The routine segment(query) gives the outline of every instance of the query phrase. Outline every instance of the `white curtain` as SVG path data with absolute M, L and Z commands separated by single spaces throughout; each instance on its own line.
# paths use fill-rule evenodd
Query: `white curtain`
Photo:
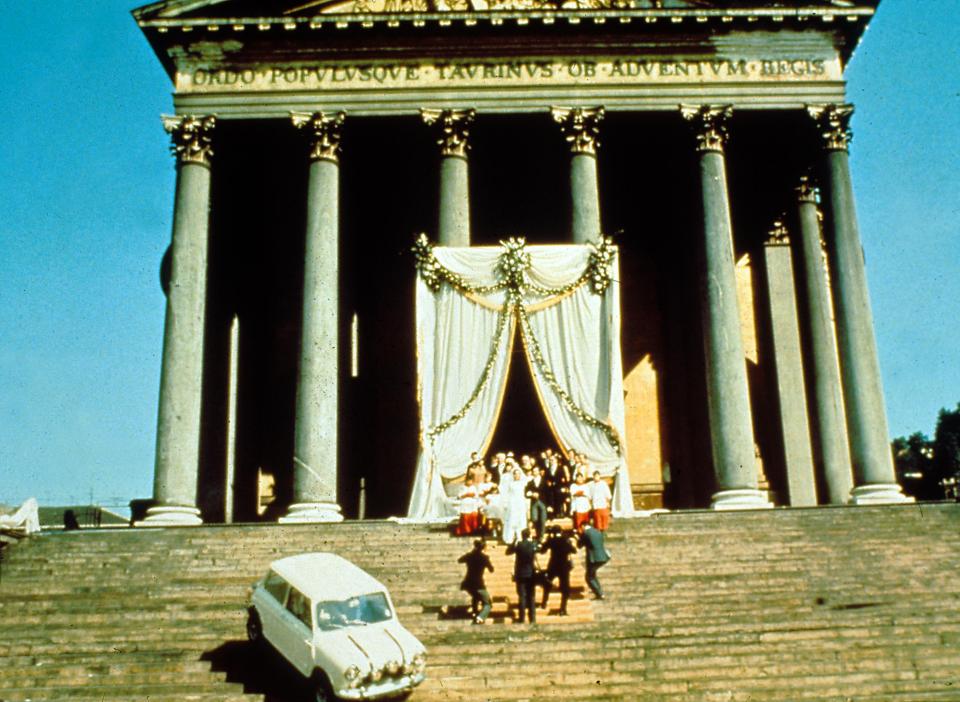
M 514 312 L 505 288 L 469 292 L 444 283 L 434 290 L 419 276 L 416 289 L 417 341 L 420 417 L 420 451 L 408 517 L 423 521 L 452 519 L 457 513 L 443 484 L 463 476 L 472 452 L 485 453 L 493 436 L 505 389 L 516 325 L 520 325 L 526 353 L 546 416 L 561 448 L 583 452 L 602 475 L 615 477 L 614 514 L 632 513 L 632 501 L 623 439 L 624 414 L 619 336 L 620 323 L 616 257 L 610 267 L 610 283 L 602 294 L 595 293 L 589 280 L 573 288 L 589 267 L 592 246 L 524 246 L 530 258 L 521 310 Z M 499 263 L 506 250 L 500 247 L 432 248 L 437 264 L 461 278 L 466 288 L 495 287 L 502 281 Z M 543 291 L 570 288 L 558 294 Z

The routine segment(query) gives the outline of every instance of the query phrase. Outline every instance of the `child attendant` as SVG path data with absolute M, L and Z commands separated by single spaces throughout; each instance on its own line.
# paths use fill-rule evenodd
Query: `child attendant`
M 480 521 L 480 501 L 479 493 L 472 477 L 468 475 L 465 479 L 465 483 L 458 496 L 459 500 L 459 522 L 455 532 L 457 536 L 471 535 L 479 531 Z

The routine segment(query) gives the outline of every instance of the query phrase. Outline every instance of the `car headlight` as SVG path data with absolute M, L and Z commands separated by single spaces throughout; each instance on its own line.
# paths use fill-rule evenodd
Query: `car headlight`
M 425 668 L 426 662 L 424 653 L 419 653 L 414 656 L 412 663 L 413 669 L 415 673 L 421 673 Z
M 388 662 L 385 667 L 386 671 L 389 675 L 395 675 L 400 672 L 401 668 L 401 662 L 394 660 Z
M 355 665 L 350 665 L 343 673 L 344 677 L 348 683 L 352 686 L 356 684 L 359 679 L 361 670 Z

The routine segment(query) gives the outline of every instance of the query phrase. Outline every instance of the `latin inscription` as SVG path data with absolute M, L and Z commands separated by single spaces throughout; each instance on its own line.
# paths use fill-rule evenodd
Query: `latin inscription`
M 325 64 L 265 67 L 241 69 L 199 67 L 182 70 L 177 74 L 177 90 L 182 93 L 232 91 L 275 91 L 348 88 L 414 88 L 418 86 L 449 87 L 570 84 L 696 83 L 792 81 L 837 81 L 843 79 L 837 59 L 789 57 L 752 59 L 656 60 L 617 58 L 560 60 L 484 61 L 459 61 L 428 63 Z

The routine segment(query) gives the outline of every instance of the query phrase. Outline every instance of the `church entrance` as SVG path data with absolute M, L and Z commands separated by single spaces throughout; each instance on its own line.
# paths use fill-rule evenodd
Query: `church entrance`
M 518 338 L 515 342 L 511 355 L 509 373 L 501 411 L 487 454 L 489 456 L 499 452 L 513 451 L 518 461 L 521 455 L 528 454 L 537 458 L 538 464 L 542 465 L 539 455 L 546 448 L 559 449 L 539 401 L 522 341 Z

